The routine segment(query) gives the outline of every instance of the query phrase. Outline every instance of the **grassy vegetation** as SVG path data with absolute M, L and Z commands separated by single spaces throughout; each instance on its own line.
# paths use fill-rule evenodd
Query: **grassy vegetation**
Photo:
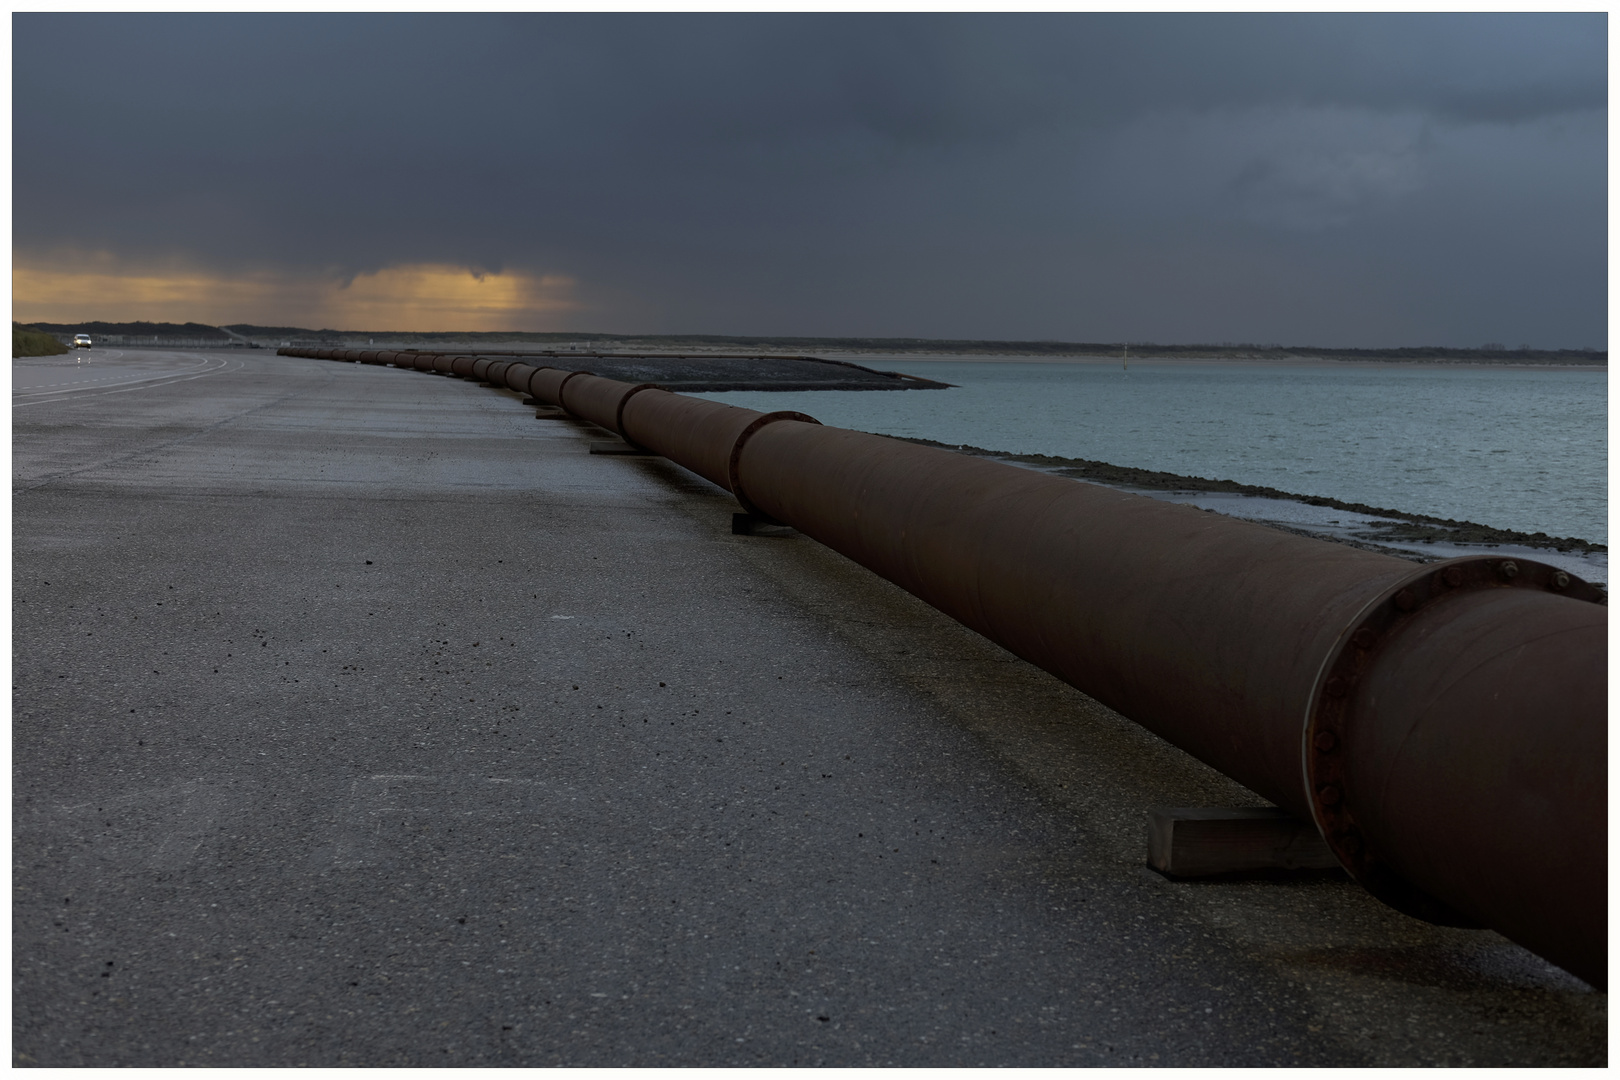
M 26 327 L 13 323 L 13 347 L 12 354 L 14 358 L 65 354 L 70 350 L 50 334 L 31 327 Z

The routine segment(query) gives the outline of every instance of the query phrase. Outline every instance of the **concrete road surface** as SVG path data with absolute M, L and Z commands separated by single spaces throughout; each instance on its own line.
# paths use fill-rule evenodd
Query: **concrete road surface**
M 667 461 L 588 455 L 596 430 L 534 416 L 512 396 L 446 377 L 270 355 L 97 351 L 14 363 L 14 1063 L 22 1065 L 945 1065 L 1600 1064 L 1606 1061 L 1606 997 L 1490 932 L 1438 929 L 1397 915 L 1340 877 L 1176 885 L 1143 868 L 1150 805 L 1255 805 L 1256 797 L 803 536 L 731 536 L 729 497 Z

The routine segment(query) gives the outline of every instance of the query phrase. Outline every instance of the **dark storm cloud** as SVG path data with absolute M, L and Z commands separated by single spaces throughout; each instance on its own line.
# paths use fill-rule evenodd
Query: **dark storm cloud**
M 351 275 L 405 262 L 570 274 L 587 302 L 582 327 L 687 331 L 1469 344 L 1491 339 L 1571 346 L 1604 341 L 1606 24 L 1603 16 L 14 16 L 15 253 L 106 252 L 132 264 L 170 259 L 233 275 L 268 268 Z

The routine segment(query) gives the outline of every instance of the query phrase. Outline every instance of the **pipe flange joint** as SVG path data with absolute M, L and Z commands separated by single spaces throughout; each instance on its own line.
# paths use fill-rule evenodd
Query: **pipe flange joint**
M 1304 727 L 1302 751 L 1306 796 L 1315 822 L 1331 850 L 1351 876 L 1378 899 L 1405 914 L 1437 925 L 1475 927 L 1479 924 L 1414 885 L 1381 858 L 1358 827 L 1347 796 L 1343 747 L 1355 720 L 1352 711 L 1357 684 L 1380 658 L 1386 643 L 1424 609 L 1459 594 L 1499 588 L 1529 588 L 1600 604 L 1607 603 L 1604 591 L 1555 567 L 1524 559 L 1485 554 L 1420 566 L 1388 587 L 1348 624 L 1322 665 L 1311 696 Z
M 567 376 L 566 375 L 558 385 L 557 395 L 558 403 L 558 407 L 570 416 L 576 415 L 567 408 L 563 401 L 564 390 L 568 382 L 577 376 L 584 375 L 591 375 L 591 372 L 580 370 L 570 372 Z
M 544 372 L 554 369 L 546 365 L 530 365 L 533 369 L 529 378 L 525 382 L 525 387 L 524 394 L 529 397 L 534 397 L 533 384 L 534 379 Z
M 633 396 L 642 391 L 652 389 L 663 390 L 667 392 L 667 388 L 657 384 L 647 383 L 634 385 L 624 393 L 619 402 L 615 414 L 615 431 L 627 444 L 639 450 L 646 450 L 643 446 L 631 439 L 625 430 L 623 418 L 626 405 Z
M 771 423 L 784 420 L 792 420 L 820 426 L 820 421 L 808 415 L 794 411 L 776 411 L 761 416 L 748 425 L 738 436 L 729 455 L 727 473 L 732 493 L 746 512 L 769 524 L 783 524 L 761 510 L 747 496 L 741 484 L 739 475 L 741 454 L 746 443 L 757 431 Z

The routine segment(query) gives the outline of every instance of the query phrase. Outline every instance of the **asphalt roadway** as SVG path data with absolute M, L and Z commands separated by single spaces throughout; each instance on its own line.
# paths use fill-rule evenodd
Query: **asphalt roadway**
M 28 1066 L 1605 1064 L 1606 997 L 1490 932 L 1435 928 L 1394 913 L 1339 876 L 1174 884 L 1143 867 L 1149 806 L 1256 805 L 1255 796 L 804 536 L 732 536 L 728 495 L 663 459 L 590 456 L 598 430 L 535 416 L 513 396 L 447 377 L 253 353 L 114 353 L 14 361 L 13 1063 Z

